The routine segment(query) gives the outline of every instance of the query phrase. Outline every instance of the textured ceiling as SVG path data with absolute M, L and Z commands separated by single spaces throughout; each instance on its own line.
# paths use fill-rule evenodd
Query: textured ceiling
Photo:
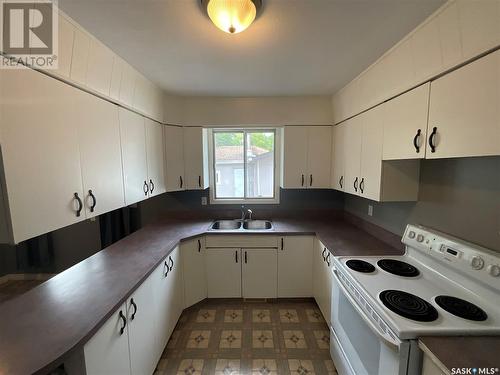
M 216 28 L 200 9 L 198 0 L 59 0 L 59 5 L 65 12 L 145 75 L 168 92 L 181 95 L 246 96 L 283 96 L 332 94 L 352 79 L 445 2 L 442 0 L 264 0 L 263 12 L 250 28 L 240 34 L 229 35 Z

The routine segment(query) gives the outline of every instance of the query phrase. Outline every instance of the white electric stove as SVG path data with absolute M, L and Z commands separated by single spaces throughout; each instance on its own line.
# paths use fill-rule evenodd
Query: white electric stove
M 486 249 L 420 226 L 408 225 L 402 239 L 407 251 L 401 256 L 351 257 L 338 257 L 334 259 L 332 307 L 332 356 L 339 362 L 340 374 L 415 374 L 419 373 L 420 355 L 415 338 L 426 335 L 500 335 L 500 255 Z

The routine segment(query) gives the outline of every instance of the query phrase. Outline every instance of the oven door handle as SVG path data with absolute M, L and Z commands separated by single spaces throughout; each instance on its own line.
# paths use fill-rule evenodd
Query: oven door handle
M 396 338 L 392 339 L 383 334 L 375 324 L 369 319 L 365 316 L 365 312 L 360 308 L 355 300 L 351 296 L 346 288 L 343 284 L 338 275 L 337 270 L 333 270 L 333 274 L 339 287 L 345 296 L 349 301 L 353 307 L 367 324 L 374 333 L 389 346 L 395 350 L 399 352 L 399 347 L 402 342 Z

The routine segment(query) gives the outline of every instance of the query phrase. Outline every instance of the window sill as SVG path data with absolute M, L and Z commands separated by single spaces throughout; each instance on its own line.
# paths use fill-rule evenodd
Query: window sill
M 254 204 L 252 205 L 259 204 L 263 204 L 261 205 L 270 204 L 279 204 L 280 202 L 279 198 L 267 198 L 245 199 L 240 199 L 218 198 L 212 198 L 211 196 L 210 200 L 210 204 L 213 205 L 222 204 L 229 205 Z

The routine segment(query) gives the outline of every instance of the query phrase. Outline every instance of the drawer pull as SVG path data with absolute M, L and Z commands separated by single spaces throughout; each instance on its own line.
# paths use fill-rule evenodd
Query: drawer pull
M 120 335 L 122 335 L 123 334 L 127 324 L 127 321 L 121 309 L 119 313 L 119 318 L 121 319 L 123 324 L 121 328 L 120 329 Z
M 135 304 L 133 297 L 131 300 L 131 304 L 134 308 L 134 310 L 131 317 L 131 320 L 134 320 L 135 316 L 137 312 L 137 307 L 136 302 Z
M 431 149 L 431 152 L 434 153 L 436 149 L 436 146 L 434 142 L 436 134 L 437 134 L 437 127 L 434 127 L 432 132 L 429 138 L 429 145 Z
M 76 210 L 76 216 L 79 217 L 80 217 L 82 209 L 83 209 L 83 205 L 82 201 L 78 195 L 78 194 L 76 191 L 74 194 L 74 198 L 77 202 L 78 204 L 78 208 Z
M 90 197 L 92 200 L 92 204 L 90 208 L 90 212 L 94 212 L 94 210 L 96 206 L 97 203 L 96 198 L 91 189 L 90 191 L 89 189 L 88 193 Z
M 416 134 L 413 140 L 413 144 L 416 150 L 416 153 L 419 153 L 420 149 L 420 147 L 418 141 L 421 135 L 421 129 L 418 129 Z

